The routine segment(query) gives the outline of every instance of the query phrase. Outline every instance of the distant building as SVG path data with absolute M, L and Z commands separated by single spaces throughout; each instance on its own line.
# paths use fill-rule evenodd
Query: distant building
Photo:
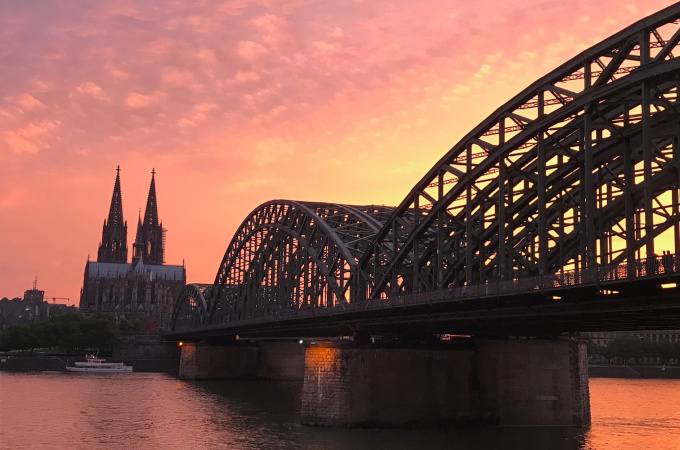
M 37 287 L 37 277 L 33 284 L 33 289 L 24 291 L 24 301 L 39 304 L 44 301 L 44 291 L 38 290 Z
M 37 277 L 33 284 L 33 288 L 24 292 L 23 298 L 15 298 L 11 299 L 5 298 L 0 299 L 0 331 L 14 324 L 23 324 L 48 320 L 50 316 L 56 313 L 73 312 L 77 312 L 77 308 L 72 306 L 57 304 L 50 305 L 44 298 L 44 291 L 37 289 Z
M 680 330 L 646 330 L 642 331 L 629 332 L 634 336 L 655 343 L 675 343 L 680 342 Z M 620 332 L 588 332 L 583 334 L 584 337 L 590 338 L 593 343 L 600 346 L 606 347 L 610 341 L 617 337 Z
M 85 269 L 84 282 L 81 292 L 80 309 L 89 312 L 102 311 L 123 314 L 127 312 L 142 312 L 161 329 L 168 329 L 175 299 L 186 283 L 186 273 L 184 265 L 164 265 L 165 245 L 165 231 L 158 217 L 155 182 L 155 171 L 153 171 L 144 217 L 139 218 L 131 263 L 127 263 L 127 224 L 123 219 L 119 168 L 118 167 L 108 218 L 104 224 L 96 262 L 87 261 Z
M 29 322 L 45 320 L 49 315 L 48 311 L 43 307 L 45 303 L 44 300 L 44 291 L 37 289 L 37 276 L 31 290 L 26 290 L 24 293 L 23 303 L 26 305 L 25 310 L 24 317 L 28 323 Z

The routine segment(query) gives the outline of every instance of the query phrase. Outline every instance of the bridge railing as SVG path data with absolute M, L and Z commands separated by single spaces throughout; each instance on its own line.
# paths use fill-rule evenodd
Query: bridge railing
M 589 285 L 621 280 L 635 279 L 680 272 L 680 258 L 676 255 L 666 254 L 661 256 L 645 258 L 620 264 L 598 265 L 579 270 L 562 271 L 555 274 L 543 275 L 505 280 L 491 281 L 481 284 L 449 288 L 448 291 L 436 291 L 429 294 L 444 293 L 444 298 L 472 298 L 517 293 L 527 293 L 535 291 L 557 289 L 573 286 Z M 422 294 L 408 294 L 409 297 L 416 296 L 422 298 Z
M 502 295 L 528 293 L 547 290 L 556 290 L 574 286 L 597 285 L 601 283 L 622 280 L 636 279 L 680 272 L 680 259 L 677 255 L 665 254 L 661 256 L 645 258 L 620 264 L 598 265 L 579 270 L 562 271 L 555 274 L 541 275 L 529 277 L 492 281 L 482 284 L 458 286 L 451 288 L 429 292 L 414 293 L 358 304 L 350 305 L 350 309 L 370 309 L 424 303 L 430 303 L 460 299 L 470 299 Z
M 543 275 L 507 280 L 491 281 L 483 284 L 464 286 L 427 292 L 414 293 L 377 300 L 344 304 L 331 307 L 312 307 L 290 310 L 270 315 L 240 319 L 233 322 L 242 325 L 250 325 L 275 321 L 292 320 L 367 310 L 452 301 L 469 301 L 478 298 L 543 291 L 558 290 L 574 286 L 597 285 L 604 282 L 642 278 L 680 272 L 680 258 L 676 255 L 667 254 L 659 257 L 652 257 L 620 264 L 594 266 L 577 271 L 573 270 L 560 272 L 556 274 Z

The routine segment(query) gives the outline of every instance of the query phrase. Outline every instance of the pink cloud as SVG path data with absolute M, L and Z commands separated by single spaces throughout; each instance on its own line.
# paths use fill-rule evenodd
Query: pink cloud
M 3 137 L 5 142 L 12 151 L 16 153 L 26 153 L 33 154 L 50 147 L 49 141 L 57 130 L 58 126 L 54 122 L 48 121 L 42 121 L 34 123 L 30 123 L 22 128 L 14 130 L 7 130 L 3 131 Z
M 194 109 L 197 111 L 204 112 L 210 112 L 217 111 L 220 109 L 219 105 L 218 105 L 214 103 L 200 103 L 202 104 L 198 104 L 194 105 Z
M 99 100 L 107 101 L 109 99 L 100 86 L 92 82 L 88 81 L 79 85 L 74 89 L 74 93 L 90 97 Z
M 44 104 L 28 93 L 25 93 L 19 97 L 16 102 L 19 107 L 26 111 L 30 111 L 43 108 L 46 106 Z
M 0 191 L 0 209 L 15 209 L 23 205 L 25 205 L 28 199 L 27 189 L 20 187 L 10 187 L 5 191 Z
M 161 77 L 164 83 L 171 85 L 189 85 L 195 82 L 194 76 L 192 72 L 186 69 L 182 69 L 177 67 L 167 67 L 162 70 Z
M 152 99 L 148 96 L 137 93 L 132 93 L 125 99 L 125 104 L 130 107 L 136 108 L 140 108 L 148 106 Z
M 167 95 L 161 92 L 156 92 L 150 95 L 146 95 L 134 92 L 128 95 L 125 100 L 125 105 L 132 108 L 144 108 L 150 106 L 166 99 Z
M 288 31 L 288 23 L 283 17 L 272 14 L 266 14 L 252 19 L 251 22 L 258 30 L 262 37 L 263 42 L 274 48 L 280 47 L 289 42 L 292 38 Z
M 241 15 L 244 8 L 246 7 L 247 3 L 246 1 L 239 1 L 229 0 L 219 4 L 218 11 L 225 14 L 233 16 L 237 16 Z
M 241 41 L 236 45 L 238 45 L 237 52 L 238 56 L 246 60 L 254 60 L 269 52 L 266 48 L 260 44 L 250 41 Z
M 260 80 L 260 76 L 255 72 L 249 71 L 251 72 L 246 72 L 240 71 L 235 74 L 234 79 L 239 82 L 242 83 L 256 81 Z

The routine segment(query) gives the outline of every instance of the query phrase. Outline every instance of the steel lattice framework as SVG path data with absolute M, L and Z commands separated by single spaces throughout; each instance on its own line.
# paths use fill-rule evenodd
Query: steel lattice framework
M 215 324 L 280 314 L 284 311 L 334 307 L 445 288 L 449 283 L 479 285 L 542 275 L 586 271 L 596 266 L 621 264 L 654 254 L 661 234 L 670 233 L 676 255 L 680 253 L 679 205 L 680 165 L 680 60 L 673 53 L 680 54 L 680 3 L 636 23 L 577 56 L 540 79 L 498 109 L 445 154 L 396 208 L 279 201 L 265 203 L 248 215 L 228 247 L 212 288 L 189 286 L 176 302 L 176 328 Z
M 350 301 L 350 281 L 360 258 L 368 250 L 373 238 L 395 208 L 380 206 L 357 206 L 277 200 L 268 202 L 255 209 L 243 222 L 231 242 L 222 261 L 214 284 L 203 297 L 198 296 L 198 288 L 192 285 L 185 290 L 178 300 L 175 310 L 181 326 L 190 328 L 199 324 L 214 324 L 276 314 L 295 309 L 342 306 Z
M 519 93 L 468 134 L 445 155 L 412 190 L 375 238 L 371 251 L 362 257 L 356 282 L 361 298 L 384 298 L 397 293 L 427 291 L 443 287 L 450 282 L 480 284 L 493 280 L 517 278 L 632 260 L 641 248 L 653 255 L 655 238 L 671 226 L 675 226 L 675 248 L 678 252 L 678 140 L 680 133 L 678 110 L 678 84 L 680 61 L 672 55 L 680 39 L 680 5 L 675 5 L 629 27 L 574 58 Z M 406 215 L 414 217 L 411 228 L 398 219 Z

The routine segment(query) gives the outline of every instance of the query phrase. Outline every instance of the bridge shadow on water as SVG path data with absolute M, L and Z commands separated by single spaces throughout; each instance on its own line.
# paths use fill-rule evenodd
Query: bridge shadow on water
M 425 427 L 402 429 L 347 429 L 306 427 L 299 424 L 302 382 L 244 381 L 196 381 L 187 383 L 200 395 L 204 395 L 216 426 L 227 431 L 236 438 L 234 442 L 226 443 L 226 448 L 259 449 L 267 448 L 278 449 L 358 450 L 365 449 L 411 449 L 510 450 L 514 449 L 529 450 L 571 450 L 584 449 L 587 430 L 574 427 L 537 427 L 505 428 L 478 426 L 465 424 L 442 427 Z

